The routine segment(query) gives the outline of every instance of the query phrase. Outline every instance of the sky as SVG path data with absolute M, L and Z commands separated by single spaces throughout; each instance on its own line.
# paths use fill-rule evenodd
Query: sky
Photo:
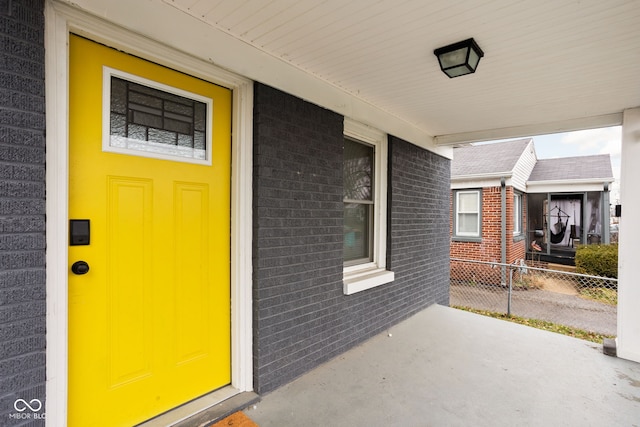
M 546 135 L 532 136 L 534 142 L 537 158 L 542 159 L 564 157 L 582 156 L 598 154 L 609 154 L 611 158 L 613 175 L 616 181 L 612 184 L 610 202 L 614 204 L 619 203 L 620 173 L 621 145 L 621 126 L 611 127 Z

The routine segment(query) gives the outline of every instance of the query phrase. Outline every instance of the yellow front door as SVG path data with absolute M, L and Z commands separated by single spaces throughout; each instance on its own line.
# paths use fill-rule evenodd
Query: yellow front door
M 70 141 L 69 164 L 69 395 L 68 420 L 70 426 L 131 426 L 230 383 L 230 164 L 231 94 L 230 90 L 75 36 L 70 37 L 69 128 Z

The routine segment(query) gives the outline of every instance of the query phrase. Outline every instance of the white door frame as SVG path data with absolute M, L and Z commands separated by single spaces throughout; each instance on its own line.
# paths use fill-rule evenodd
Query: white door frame
M 68 151 L 68 41 L 70 31 L 141 57 L 230 88 L 233 92 L 232 120 L 231 233 L 231 321 L 232 355 L 231 360 L 232 392 L 252 391 L 253 387 L 252 354 L 252 265 L 250 248 L 252 244 L 252 132 L 253 86 L 252 81 L 216 67 L 210 63 L 172 49 L 55 0 L 48 0 L 45 7 L 45 31 L 46 125 L 46 215 L 47 254 L 46 258 L 47 324 L 46 373 L 46 426 L 65 426 L 67 421 L 68 387 L 68 216 L 68 184 L 69 174 Z

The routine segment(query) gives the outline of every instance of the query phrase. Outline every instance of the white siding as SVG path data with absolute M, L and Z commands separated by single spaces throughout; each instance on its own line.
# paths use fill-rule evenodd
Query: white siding
M 529 177 L 537 161 L 533 140 L 532 138 L 516 164 L 513 171 L 512 184 L 514 188 L 520 191 L 526 192 L 527 187 L 526 184 Z

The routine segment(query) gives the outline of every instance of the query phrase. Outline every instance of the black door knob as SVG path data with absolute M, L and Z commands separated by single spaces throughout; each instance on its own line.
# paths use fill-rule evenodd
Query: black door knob
M 71 266 L 71 270 L 74 274 L 78 275 L 82 275 L 86 274 L 89 270 L 89 265 L 84 261 L 77 261 Z

